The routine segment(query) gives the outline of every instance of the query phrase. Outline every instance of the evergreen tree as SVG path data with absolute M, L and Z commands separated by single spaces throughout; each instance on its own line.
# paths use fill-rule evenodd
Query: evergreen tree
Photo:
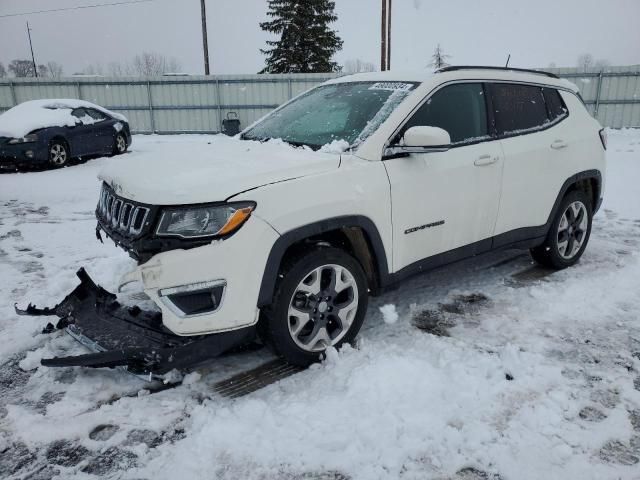
M 265 61 L 266 67 L 259 73 L 323 73 L 340 71 L 341 67 L 332 60 L 333 55 L 341 49 L 343 42 L 337 35 L 335 31 L 330 29 L 329 25 L 337 20 L 334 10 L 336 2 L 327 0 L 269 0 L 267 14 L 272 20 L 259 24 L 263 30 L 281 36 L 277 41 L 267 41 L 268 49 L 260 51 L 267 56 Z
M 446 54 L 445 54 L 443 50 L 439 44 L 438 44 L 431 58 L 430 66 L 434 68 L 434 70 L 438 70 L 438 69 L 446 67 L 450 65 L 446 60 L 451 56 Z

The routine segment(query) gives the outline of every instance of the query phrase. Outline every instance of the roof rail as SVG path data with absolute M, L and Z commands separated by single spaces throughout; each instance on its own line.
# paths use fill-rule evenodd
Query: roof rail
M 437 70 L 436 73 L 440 73 L 452 71 L 463 70 L 490 70 L 509 71 L 522 72 L 542 75 L 553 78 L 557 79 L 561 78 L 554 74 L 549 72 L 537 70 L 529 69 L 517 68 L 509 67 L 487 66 L 447 66 Z

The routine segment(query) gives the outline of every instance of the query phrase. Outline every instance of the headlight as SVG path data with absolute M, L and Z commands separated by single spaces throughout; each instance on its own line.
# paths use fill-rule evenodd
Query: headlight
M 8 141 L 8 144 L 14 144 L 31 143 L 35 142 L 39 139 L 38 138 L 37 134 L 30 134 L 20 138 L 13 138 Z
M 156 236 L 173 236 L 185 238 L 195 238 L 217 236 L 221 236 L 231 233 L 239 228 L 248 218 L 257 205 L 251 201 L 211 206 L 168 208 L 164 209 L 156 232 Z

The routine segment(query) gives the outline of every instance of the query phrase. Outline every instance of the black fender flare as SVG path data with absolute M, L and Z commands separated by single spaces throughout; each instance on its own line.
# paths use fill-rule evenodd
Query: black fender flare
M 270 304 L 274 294 L 281 263 L 288 248 L 294 244 L 308 238 L 332 231 L 344 228 L 361 228 L 368 238 L 372 249 L 372 255 L 381 285 L 387 285 L 389 278 L 389 270 L 386 251 L 377 227 L 370 218 L 360 215 L 343 216 L 325 219 L 302 226 L 286 232 L 279 237 L 271 248 L 264 271 L 259 293 L 257 306 L 261 308 Z
M 602 188 L 602 175 L 600 171 L 596 169 L 579 172 L 573 175 L 566 180 L 560 190 L 549 216 L 546 224 L 547 228 L 551 225 L 562 200 L 571 187 L 579 181 L 584 180 L 595 180 L 594 203 L 592 206 L 594 215 L 598 211 L 601 202 Z

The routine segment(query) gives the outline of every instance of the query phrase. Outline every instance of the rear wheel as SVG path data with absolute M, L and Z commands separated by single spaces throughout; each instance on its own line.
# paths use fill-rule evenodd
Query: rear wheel
M 69 152 L 66 143 L 61 140 L 54 140 L 50 143 L 49 150 L 49 162 L 51 166 L 58 167 L 63 167 L 68 163 L 69 159 Z
M 578 262 L 586 247 L 590 236 L 592 223 L 592 209 L 591 202 L 587 194 L 582 191 L 572 191 L 565 196 L 561 203 L 544 244 L 531 250 L 532 257 L 538 262 L 551 268 L 558 269 L 566 268 Z
M 339 347 L 354 340 L 363 322 L 367 307 L 368 299 L 367 282 L 363 269 L 357 261 L 345 252 L 335 248 L 323 247 L 290 259 L 283 267 L 272 305 L 264 312 L 260 330 L 265 340 L 281 356 L 291 363 L 306 366 L 318 360 L 328 347 Z
M 125 136 L 121 133 L 118 133 L 115 138 L 114 142 L 113 153 L 115 155 L 123 154 L 127 149 L 127 145 Z

